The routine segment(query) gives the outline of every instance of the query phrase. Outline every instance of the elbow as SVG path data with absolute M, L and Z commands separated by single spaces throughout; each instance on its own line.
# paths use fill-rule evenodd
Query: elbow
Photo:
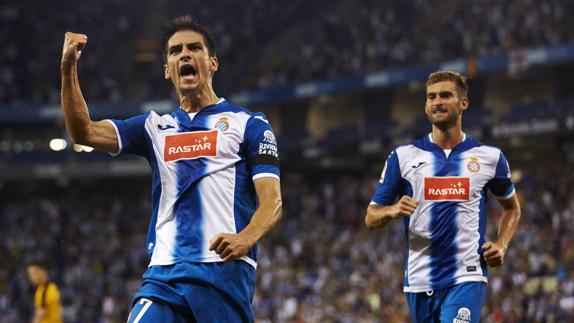
M 91 134 L 90 129 L 89 127 L 81 127 L 83 128 L 69 129 L 68 130 L 68 134 L 71 140 L 74 144 L 88 146 L 92 146 Z
M 73 144 L 88 146 L 89 146 L 87 136 L 78 134 L 75 134 L 69 133 L 70 138 Z
M 367 211 L 364 222 L 366 227 L 370 230 L 375 228 L 376 226 L 376 224 L 374 223 L 372 215 L 369 209 L 370 209 L 370 206 L 368 210 L 367 208 Z
M 366 227 L 370 230 L 374 228 L 375 227 L 371 220 L 370 219 L 369 214 L 367 214 L 365 218 L 365 221 L 364 222 Z

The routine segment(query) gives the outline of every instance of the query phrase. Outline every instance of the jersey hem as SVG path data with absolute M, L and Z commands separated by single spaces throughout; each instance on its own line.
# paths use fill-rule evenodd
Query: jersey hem
M 415 293 L 426 292 L 446 288 L 466 282 L 481 282 L 488 283 L 488 278 L 484 276 L 475 276 L 473 277 L 465 277 L 459 278 L 450 283 L 433 287 L 429 286 L 404 286 L 403 292 L 408 293 Z
M 206 263 L 223 262 L 219 256 L 215 257 L 211 257 L 199 259 L 189 258 L 182 258 L 175 260 L 165 260 L 151 261 L 147 268 L 155 266 L 159 266 L 172 265 L 181 262 L 189 262 Z M 247 256 L 244 256 L 238 259 L 250 264 L 254 269 L 257 269 L 257 262 Z

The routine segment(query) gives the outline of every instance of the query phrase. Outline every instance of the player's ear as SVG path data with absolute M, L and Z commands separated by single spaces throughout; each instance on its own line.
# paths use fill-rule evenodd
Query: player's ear
M 469 106 L 469 101 L 468 97 L 463 97 L 461 100 L 461 106 L 463 111 L 467 110 Z
M 218 69 L 218 58 L 215 56 L 211 56 L 213 57 L 209 57 L 209 61 L 210 71 L 213 72 L 217 71 Z
M 166 80 L 170 79 L 170 77 L 168 69 L 168 65 L 166 64 L 164 64 L 164 77 Z

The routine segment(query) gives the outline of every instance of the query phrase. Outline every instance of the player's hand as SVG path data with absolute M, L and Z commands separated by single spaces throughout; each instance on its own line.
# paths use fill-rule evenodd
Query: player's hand
M 210 240 L 210 245 L 209 250 L 214 251 L 219 255 L 222 260 L 226 262 L 235 260 L 240 258 L 246 254 L 253 246 L 256 242 L 248 237 L 244 237 L 241 233 L 237 234 L 227 233 L 220 233 Z
M 493 267 L 502 265 L 503 263 L 506 250 L 501 246 L 495 242 L 491 242 L 487 241 L 482 246 L 483 252 L 483 256 L 488 265 Z
M 413 214 L 415 210 L 419 203 L 417 200 L 407 195 L 403 195 L 398 202 L 393 205 L 392 208 L 391 214 L 393 218 L 397 218 L 403 216 L 409 216 Z
M 87 36 L 84 34 L 75 33 L 71 32 L 66 32 L 63 47 L 62 57 L 61 64 L 64 66 L 71 66 L 77 63 L 80 58 L 81 54 L 87 43 Z

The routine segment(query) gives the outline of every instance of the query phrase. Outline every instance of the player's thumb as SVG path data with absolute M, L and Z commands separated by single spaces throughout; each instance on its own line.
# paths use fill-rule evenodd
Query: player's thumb
M 482 246 L 483 251 L 485 251 L 491 248 L 492 247 L 492 243 L 490 242 L 485 242 Z

